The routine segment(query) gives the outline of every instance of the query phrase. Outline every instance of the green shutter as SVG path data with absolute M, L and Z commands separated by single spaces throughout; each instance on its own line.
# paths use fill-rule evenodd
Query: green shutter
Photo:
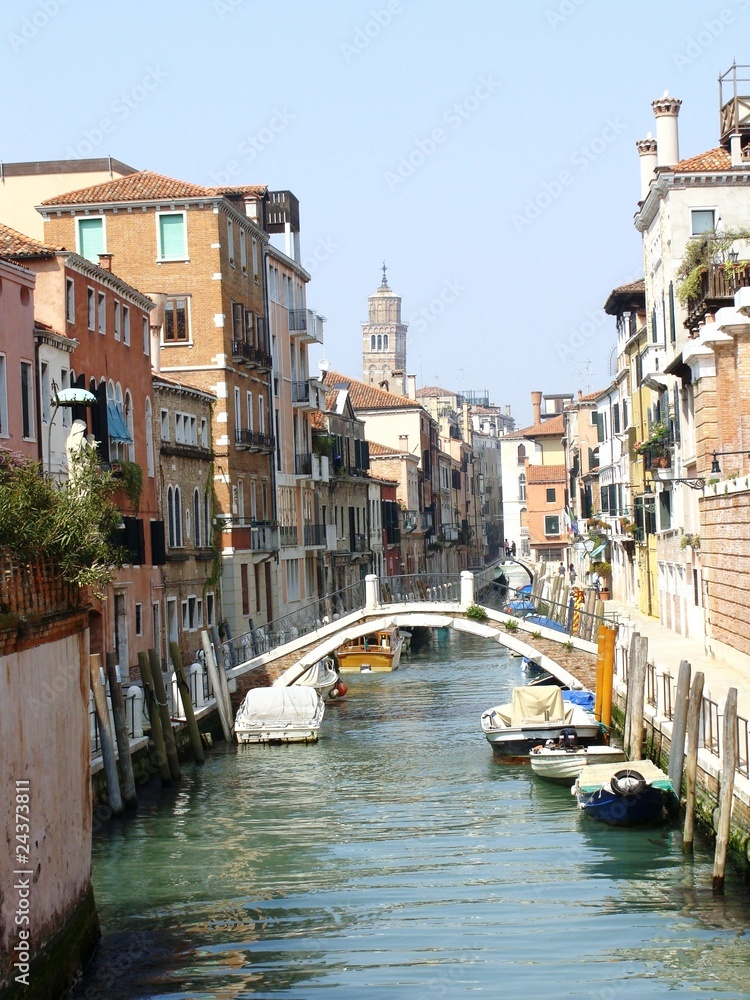
M 179 260 L 186 258 L 185 223 L 185 217 L 181 214 L 171 214 L 159 216 L 160 252 L 161 259 L 170 259 Z
M 80 256 L 98 264 L 98 255 L 105 252 L 104 239 L 104 220 L 100 218 L 78 219 L 79 232 Z

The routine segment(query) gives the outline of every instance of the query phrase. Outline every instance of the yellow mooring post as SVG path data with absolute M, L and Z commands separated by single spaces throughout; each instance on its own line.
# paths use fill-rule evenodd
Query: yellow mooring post
M 604 677 L 604 670 L 606 643 L 606 629 L 603 625 L 598 628 L 597 645 L 596 679 L 595 688 L 595 716 L 598 722 L 602 722 L 602 700 Z
M 602 683 L 601 710 L 601 722 L 609 731 L 612 721 L 613 678 L 614 674 L 615 648 L 617 631 L 615 628 L 607 627 L 603 629 L 605 633 L 604 642 L 604 657 Z

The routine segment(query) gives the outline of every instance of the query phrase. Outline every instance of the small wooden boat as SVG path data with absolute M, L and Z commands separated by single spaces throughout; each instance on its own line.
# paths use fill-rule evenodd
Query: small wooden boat
M 326 656 L 305 670 L 290 682 L 281 678 L 274 681 L 272 687 L 283 687 L 294 686 L 311 687 L 315 689 L 323 700 L 334 700 L 342 695 L 340 690 L 343 686 L 345 694 L 346 686 L 341 684 L 339 674 L 335 669 L 332 657 Z
M 676 804 L 674 789 L 668 776 L 649 760 L 632 761 L 624 766 L 620 763 L 592 765 L 583 769 L 571 791 L 576 796 L 579 806 L 587 815 L 611 825 L 632 826 L 663 820 L 666 812 Z
M 547 780 L 570 785 L 588 766 L 599 764 L 622 763 L 627 759 L 624 751 L 614 747 L 599 745 L 585 747 L 579 746 L 576 738 L 569 744 L 564 733 L 559 741 L 547 741 L 553 745 L 542 745 L 532 748 L 529 759 L 532 770 L 538 776 Z M 564 746 L 559 744 L 565 739 Z
M 235 734 L 239 743 L 286 743 L 313 742 L 317 740 L 325 709 L 324 702 L 313 687 L 291 685 L 287 687 L 264 687 L 250 690 L 238 710 L 235 721 Z
M 561 688 L 553 685 L 530 686 L 513 688 L 511 702 L 489 709 L 482 714 L 480 722 L 483 731 L 495 754 L 507 760 L 527 760 L 533 747 L 550 739 L 558 739 L 563 729 L 573 727 L 579 744 L 586 746 L 601 741 L 601 728 L 594 715 L 578 705 L 564 702 Z
M 387 672 L 397 670 L 403 646 L 403 640 L 397 627 L 393 627 L 361 636 L 341 646 L 336 653 L 341 673 L 352 672 Z

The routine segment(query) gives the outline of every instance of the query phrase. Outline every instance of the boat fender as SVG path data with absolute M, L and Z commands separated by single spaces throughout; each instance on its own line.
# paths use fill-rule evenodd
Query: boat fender
M 545 747 L 542 743 L 531 748 L 531 753 L 537 754 Z
M 339 696 L 342 697 L 346 695 L 348 690 L 347 685 L 343 681 L 339 681 L 337 685 L 338 689 Z
M 642 793 L 647 786 L 647 782 L 639 772 L 631 769 L 624 769 L 615 773 L 612 777 L 610 782 L 612 791 L 615 795 L 626 797 L 634 797 Z

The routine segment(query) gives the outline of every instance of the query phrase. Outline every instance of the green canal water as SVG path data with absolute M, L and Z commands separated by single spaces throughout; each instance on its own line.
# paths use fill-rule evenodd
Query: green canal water
M 730 876 L 723 900 L 711 894 L 711 856 L 700 846 L 693 860 L 682 857 L 678 827 L 614 831 L 580 815 L 568 790 L 536 780 L 528 767 L 498 764 L 479 729 L 479 714 L 524 681 L 519 662 L 486 641 L 454 634 L 415 653 L 392 675 L 352 676 L 348 700 L 328 708 L 317 746 L 216 748 L 202 768 L 189 769 L 179 790 L 147 789 L 137 815 L 96 835 L 94 846 L 94 885 L 104 934 L 102 946 L 75 996 L 113 1000 L 191 1000 L 195 998 L 351 998 L 487 996 L 613 1000 L 669 996 L 738 998 L 750 996 L 750 892 L 738 876 Z

